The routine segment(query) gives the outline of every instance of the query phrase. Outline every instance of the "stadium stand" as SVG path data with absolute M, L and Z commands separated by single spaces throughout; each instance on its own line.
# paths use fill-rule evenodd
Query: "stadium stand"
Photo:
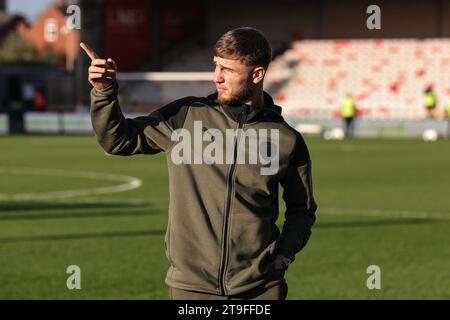
M 346 93 L 351 93 L 356 101 L 359 117 L 370 120 L 419 120 L 426 117 L 423 101 L 423 91 L 429 85 L 433 86 L 438 98 L 438 110 L 443 110 L 443 106 L 450 98 L 450 39 L 373 39 L 371 40 L 309 40 L 293 42 L 291 47 L 273 60 L 265 82 L 266 89 L 283 108 L 283 114 L 288 117 L 306 119 L 339 119 L 339 105 L 342 98 Z M 124 81 L 121 88 L 130 106 L 144 106 L 141 111 L 145 111 L 183 96 L 190 95 L 202 96 L 214 91 L 214 83 L 207 81 L 176 81 L 170 82 Z M 163 71 L 187 72 L 192 71 L 212 71 L 213 67 L 210 49 L 199 47 L 191 50 L 185 55 L 164 67 Z M 140 109 L 132 108 L 135 112 Z
M 196 46 L 198 47 L 191 47 L 186 54 L 178 56 L 170 63 L 163 67 L 163 71 L 189 72 L 194 71 L 212 71 L 214 65 L 212 58 L 213 51 L 211 47 L 212 46 L 204 47 Z
M 124 80 L 119 73 L 119 80 L 122 96 L 126 98 L 123 104 L 125 110 L 131 110 L 134 112 L 149 112 L 160 106 L 185 96 L 204 96 L 214 92 L 213 75 L 206 81 L 198 81 L 194 80 L 190 81 L 170 81 Z M 165 72 L 212 72 L 213 68 L 212 51 L 210 47 L 192 47 L 184 54 L 178 56 L 165 66 L 161 71 Z
M 354 96 L 360 115 L 367 119 L 394 120 L 403 119 L 408 121 L 425 118 L 425 111 L 423 107 L 423 90 L 429 85 L 433 86 L 438 98 L 438 110 L 450 98 L 450 39 L 375 39 L 373 40 L 311 40 L 294 42 L 291 48 L 273 62 L 267 77 L 267 89 L 275 98 L 276 102 L 284 106 L 284 115 L 315 119 L 334 119 L 339 117 L 339 102 L 346 93 L 350 93 Z

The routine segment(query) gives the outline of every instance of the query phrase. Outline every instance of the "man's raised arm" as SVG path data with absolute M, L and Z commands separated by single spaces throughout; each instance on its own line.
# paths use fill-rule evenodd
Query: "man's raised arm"
M 88 79 L 93 87 L 91 91 L 91 118 L 94 131 L 98 141 L 103 148 L 107 153 L 116 155 L 153 154 L 167 149 L 171 143 L 170 137 L 173 130 L 161 112 L 156 111 L 147 116 L 139 117 L 132 119 L 126 119 L 123 115 L 117 98 L 118 90 L 118 85 L 116 79 L 117 69 L 117 65 L 111 58 L 105 59 L 100 58 L 87 44 L 80 43 L 81 48 L 84 50 L 91 60 Z

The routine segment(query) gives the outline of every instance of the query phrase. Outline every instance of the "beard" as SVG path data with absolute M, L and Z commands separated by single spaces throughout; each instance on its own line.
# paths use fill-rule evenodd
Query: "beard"
M 244 103 L 250 99 L 254 94 L 256 87 L 251 82 L 247 82 L 244 86 L 239 89 L 239 91 L 225 98 L 219 93 L 218 94 L 218 100 L 221 104 L 234 105 Z

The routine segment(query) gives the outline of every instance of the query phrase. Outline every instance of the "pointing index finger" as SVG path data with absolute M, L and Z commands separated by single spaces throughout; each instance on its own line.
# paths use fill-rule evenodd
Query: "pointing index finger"
M 84 50 L 91 60 L 94 60 L 100 58 L 88 45 L 82 42 L 81 41 L 80 45 L 83 50 Z

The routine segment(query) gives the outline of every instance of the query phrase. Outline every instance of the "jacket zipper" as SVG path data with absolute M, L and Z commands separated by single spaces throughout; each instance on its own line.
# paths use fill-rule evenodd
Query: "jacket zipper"
M 227 294 L 225 282 L 225 273 L 227 268 L 228 262 L 228 235 L 229 217 L 231 210 L 231 202 L 234 191 L 234 174 L 236 169 L 236 165 L 238 153 L 238 148 L 240 141 L 241 134 L 239 129 L 242 129 L 247 118 L 247 116 L 250 110 L 248 106 L 243 106 L 245 108 L 240 117 L 238 125 L 238 130 L 237 135 L 235 139 L 234 151 L 233 156 L 233 161 L 231 165 L 227 179 L 227 194 L 225 212 L 224 216 L 223 231 L 222 258 L 220 267 L 219 280 L 219 290 L 221 295 L 225 295 Z

